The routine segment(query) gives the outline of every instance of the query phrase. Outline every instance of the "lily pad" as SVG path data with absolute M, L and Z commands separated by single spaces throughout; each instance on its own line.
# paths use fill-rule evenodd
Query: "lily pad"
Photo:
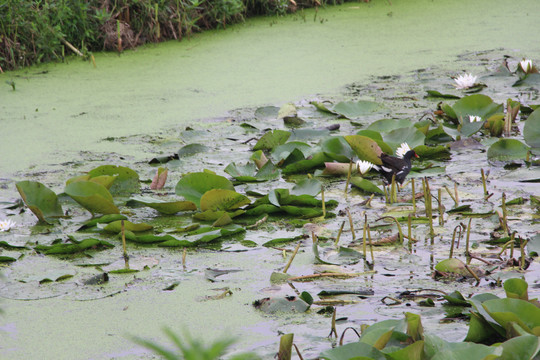
M 114 176 L 115 178 L 114 182 L 109 190 L 111 194 L 116 195 L 124 196 L 140 191 L 139 177 L 137 173 L 131 169 L 123 166 L 107 165 L 103 165 L 92 170 L 87 174 L 92 178 L 105 175 Z
M 139 203 L 152 208 L 160 212 L 160 213 L 172 215 L 177 213 L 181 211 L 193 211 L 197 209 L 197 207 L 194 202 L 190 201 L 164 201 L 159 199 L 155 199 L 150 197 L 137 196 L 131 198 L 128 202 L 128 206 L 130 202 Z
M 79 242 L 69 243 L 61 243 L 48 246 L 46 245 L 39 245 L 33 248 L 38 252 L 42 252 L 47 255 L 60 255 L 73 254 L 83 252 L 90 249 L 93 250 L 107 249 L 115 246 L 109 243 L 109 242 L 93 238 L 89 238 L 83 240 Z
M 279 130 L 274 130 L 266 133 L 260 138 L 253 148 L 254 151 L 259 150 L 271 150 L 280 145 L 285 143 L 291 134 L 289 131 Z
M 144 223 L 133 223 L 129 221 L 124 221 L 124 227 L 125 231 L 137 232 L 141 232 L 150 230 L 154 227 L 152 225 Z M 115 221 L 108 224 L 104 229 L 105 231 L 115 233 L 120 233 L 122 224 L 121 226 L 122 221 L 120 219 L 119 221 Z
M 98 183 L 102 185 L 108 189 L 110 189 L 116 178 L 116 176 L 106 175 L 97 176 L 93 177 L 87 174 L 87 175 L 76 176 L 76 177 L 71 178 L 66 181 L 66 185 L 68 185 L 74 182 L 81 181 L 90 181 Z
M 427 94 L 429 94 L 425 97 L 441 98 L 450 99 L 458 99 L 461 97 L 456 95 L 450 94 L 445 94 L 438 92 L 440 91 L 432 90 L 426 90 Z
M 407 128 L 396 129 L 384 134 L 383 133 L 383 138 L 386 143 L 393 148 L 393 150 L 397 149 L 402 143 L 406 142 L 411 148 L 415 148 L 417 146 L 424 145 L 425 137 L 423 133 L 413 126 Z
M 474 116 L 479 116 L 483 119 L 487 119 L 492 115 L 499 112 L 503 112 L 504 109 L 502 104 L 494 103 L 492 99 L 488 96 L 480 94 L 474 94 L 462 98 L 455 103 L 452 107 L 458 120 L 462 123 L 471 115 Z
M 100 217 L 91 219 L 82 224 L 84 225 L 78 230 L 80 230 L 93 227 L 101 223 L 108 223 L 119 220 L 127 220 L 127 216 L 120 214 L 107 214 L 109 215 L 104 215 Z
M 236 181 L 241 182 L 259 182 L 271 180 L 278 178 L 280 175 L 279 169 L 270 161 L 266 161 L 264 165 L 259 170 L 254 163 L 248 163 L 242 166 L 234 163 L 234 162 L 230 164 L 223 170 L 228 174 L 233 177 Z
M 380 133 L 389 132 L 397 129 L 413 127 L 413 123 L 408 119 L 380 119 L 370 124 L 367 128 L 368 130 Z
M 508 161 L 512 160 L 525 159 L 530 148 L 528 147 L 520 141 L 515 139 L 499 139 L 498 141 L 491 145 L 487 152 L 487 156 L 489 160 L 493 160 Z
M 536 109 L 527 119 L 524 126 L 523 132 L 523 136 L 526 143 L 530 146 L 534 148 L 540 148 L 540 109 Z
M 304 179 L 298 182 L 290 191 L 290 195 L 307 195 L 316 196 L 321 192 L 322 184 L 319 180 L 311 178 L 313 179 Z
M 505 281 L 503 285 L 508 298 L 515 298 L 523 300 L 528 301 L 528 285 L 526 281 L 522 279 L 517 278 L 513 278 Z
M 358 119 L 359 117 L 369 115 L 386 109 L 384 106 L 378 103 L 370 101 L 362 100 L 357 101 L 347 101 L 339 102 L 328 109 L 334 113 L 349 119 Z
M 510 298 L 504 299 L 496 299 L 485 301 L 482 305 L 489 315 L 503 327 L 506 328 L 512 322 L 516 323 L 526 331 L 537 336 L 540 336 L 540 309 L 531 303 L 520 299 Z
M 179 149 L 177 153 L 179 158 L 190 156 L 199 153 L 203 152 L 207 152 L 210 148 L 204 145 L 196 143 L 191 143 L 193 144 L 188 144 Z
M 378 145 L 376 141 L 368 137 L 360 135 L 350 135 L 345 137 L 345 139 L 361 160 L 366 160 L 372 163 L 377 165 L 381 165 L 382 161 L 380 160 L 380 156 L 382 153 L 381 147 Z
M 280 313 L 288 313 L 292 312 L 301 313 L 306 311 L 309 309 L 309 305 L 303 300 L 297 297 L 291 296 L 285 297 L 266 298 L 255 302 L 254 305 L 257 309 L 269 314 Z
M 112 196 L 104 186 L 90 181 L 78 181 L 70 184 L 66 186 L 65 193 L 75 200 L 78 203 L 92 213 L 109 214 L 118 214 L 119 210 L 114 203 Z
M 221 189 L 213 189 L 208 191 L 201 197 L 200 202 L 200 207 L 202 211 L 210 210 L 215 211 L 225 210 L 224 211 L 237 209 L 245 205 L 249 205 L 251 201 L 244 195 L 240 194 L 233 190 Z
M 321 150 L 333 159 L 339 162 L 348 162 L 354 157 L 355 153 L 345 139 L 341 135 L 336 137 L 330 137 L 324 140 L 321 144 Z
M 40 182 L 30 181 L 22 181 L 16 183 L 16 187 L 21 197 L 26 205 L 36 216 L 40 221 L 48 223 L 53 219 L 64 216 L 62 208 L 55 193 Z
M 355 186 L 368 193 L 374 193 L 384 195 L 384 191 L 370 181 L 362 177 L 354 176 L 356 177 L 351 177 L 350 182 Z
M 322 352 L 319 356 L 320 359 L 331 360 L 339 360 L 362 359 L 383 360 L 387 359 L 385 355 L 381 351 L 374 347 L 366 343 L 360 342 L 354 342 L 341 346 Z
M 194 202 L 200 208 L 200 200 L 203 194 L 212 189 L 221 189 L 234 190 L 234 187 L 231 181 L 224 177 L 214 174 L 213 172 L 203 172 L 191 173 L 182 177 L 177 184 L 175 190 L 176 194 L 184 197 L 186 200 Z
M 460 260 L 455 258 L 450 258 L 452 259 L 446 259 L 440 262 L 435 266 L 435 270 L 443 272 L 452 273 L 464 276 L 470 276 L 470 275 L 469 271 L 465 268 L 465 264 Z

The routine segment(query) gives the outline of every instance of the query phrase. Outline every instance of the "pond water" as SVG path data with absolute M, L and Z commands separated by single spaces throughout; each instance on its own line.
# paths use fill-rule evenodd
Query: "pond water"
M 65 179 L 105 163 L 137 167 L 142 178 L 150 178 L 154 169 L 143 165 L 153 157 L 168 153 L 184 144 L 178 138 L 185 127 L 226 131 L 222 125 L 256 107 L 323 98 L 352 97 L 355 87 L 344 87 L 351 83 L 370 85 L 373 77 L 407 74 L 407 81 L 387 80 L 374 85 L 403 97 L 414 83 L 413 70 L 432 68 L 441 70 L 440 81 L 451 83 L 450 76 L 463 71 L 481 73 L 488 63 L 475 54 L 488 49 L 491 61 L 507 53 L 517 59 L 524 57 L 540 60 L 540 44 L 537 40 L 540 2 L 491 0 L 467 1 L 378 1 L 370 3 L 353 3 L 295 14 L 284 18 L 259 18 L 221 30 L 196 35 L 187 41 L 147 46 L 120 54 L 96 54 L 97 67 L 74 58 L 67 64 L 51 64 L 0 75 L 0 123 L 2 127 L 0 151 L 5 157 L 0 163 L 0 200 L 9 201 L 18 198 L 14 183 L 20 180 L 41 180 L 57 193 L 62 193 Z M 147 256 L 160 260 L 158 270 L 114 277 L 106 288 L 88 290 L 79 280 L 94 274 L 93 268 L 77 267 L 75 281 L 47 283 L 28 289 L 37 274 L 66 274 L 74 270 L 61 259 L 28 255 L 2 271 L 9 284 L 2 288 L 0 357 L 14 359 L 43 358 L 67 359 L 150 358 L 147 352 L 130 341 L 132 335 L 162 340 L 161 326 L 176 330 L 187 329 L 195 336 L 213 339 L 229 333 L 241 338 L 235 350 L 256 350 L 267 359 L 278 346 L 278 331 L 297 333 L 298 346 L 311 356 L 332 344 L 324 339 L 329 330 L 329 319 L 306 313 L 277 318 L 259 313 L 250 306 L 254 300 L 286 292 L 283 288 L 269 288 L 269 274 L 282 266 L 284 258 L 261 247 L 245 252 L 196 251 L 188 255 L 186 272 L 181 267 L 181 252 L 132 246 L 129 253 L 132 258 Z M 347 283 L 352 286 L 384 288 L 365 304 L 338 310 L 356 324 L 400 315 L 403 310 L 389 310 L 379 304 L 380 296 L 401 290 L 404 279 L 414 279 L 414 286 L 436 287 L 429 278 L 430 254 L 425 252 L 406 256 L 394 248 L 378 251 L 378 255 L 389 259 L 384 268 L 391 273 L 399 269 L 397 279 L 382 287 L 386 274 Z M 0 239 L 24 243 L 63 237 L 62 230 L 32 227 L 36 218 L 28 213 L 21 215 L 20 227 Z M 223 284 L 206 281 L 203 275 L 205 268 L 238 269 L 245 271 L 228 274 Z M 295 259 L 296 272 L 311 271 L 314 256 L 308 248 Z M 226 154 L 221 159 L 199 159 L 206 166 L 221 170 L 235 155 Z M 179 166 L 168 184 L 175 184 L 182 172 L 203 170 L 200 164 Z M 232 286 L 233 295 L 223 300 L 204 300 L 203 296 L 218 294 L 223 286 Z M 109 261 L 120 253 L 79 260 L 95 263 Z M 479 168 L 485 157 L 472 159 L 462 154 L 457 157 Z M 178 280 L 181 284 L 173 291 L 162 291 L 165 286 Z M 288 231 L 281 230 L 265 237 L 291 236 Z M 372 89 L 363 93 L 375 101 L 379 95 Z M 440 327 L 427 313 L 426 318 L 432 329 Z M 73 217 L 83 219 L 89 214 L 74 210 Z M 14 79 L 16 92 L 3 82 Z M 451 340 L 462 340 L 463 328 Z M 482 197 L 475 192 L 465 194 L 475 199 Z M 418 264 L 426 265 L 415 275 Z

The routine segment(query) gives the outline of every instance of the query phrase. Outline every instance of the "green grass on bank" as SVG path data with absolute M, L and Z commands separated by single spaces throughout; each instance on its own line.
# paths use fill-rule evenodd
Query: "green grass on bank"
M 74 53 L 84 57 L 89 57 L 93 51 L 122 51 L 142 44 L 189 37 L 192 33 L 214 28 L 223 28 L 232 23 L 242 21 L 247 17 L 259 15 L 282 15 L 302 8 L 342 3 L 346 0 L 31 0 L 5 0 L 0 3 L 0 71 L 11 70 L 39 63 L 62 60 L 64 56 Z

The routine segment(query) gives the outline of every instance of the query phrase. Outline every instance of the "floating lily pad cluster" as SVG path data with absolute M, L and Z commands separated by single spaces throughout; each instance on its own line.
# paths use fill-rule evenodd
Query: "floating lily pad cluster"
M 122 238 L 143 249 L 210 247 L 227 238 L 232 244 L 245 236 L 254 239 L 241 242 L 243 252 L 252 247 L 277 249 L 288 257 L 291 243 L 306 246 L 316 273 L 308 275 L 319 281 L 324 277 L 349 278 L 348 285 L 367 271 L 387 271 L 367 255 L 365 238 L 374 246 L 399 245 L 390 258 L 414 256 L 412 251 L 422 236 L 442 238 L 430 248 L 436 259 L 429 271 L 436 280 L 471 282 L 472 276 L 487 277 L 510 267 L 527 268 L 540 251 L 540 238 L 526 231 L 508 231 L 506 215 L 506 206 L 515 219 L 523 214 L 516 210 L 523 204 L 538 213 L 540 198 L 527 192 L 512 199 L 489 200 L 488 188 L 482 195 L 480 178 L 470 182 L 468 157 L 462 153 L 482 146 L 482 162 L 498 171 L 507 166 L 526 174 L 531 185 L 538 181 L 537 169 L 540 150 L 540 111 L 537 106 L 513 99 L 501 103 L 479 92 L 490 90 L 488 78 L 486 84 L 469 91 L 446 94 L 442 91 L 428 90 L 427 107 L 420 110 L 411 105 L 404 116 L 381 100 L 314 101 L 304 105 L 285 104 L 282 108 L 268 107 L 256 109 L 254 118 L 231 127 L 230 138 L 216 140 L 216 135 L 190 129 L 182 147 L 174 155 L 154 157 L 137 172 L 125 166 L 104 165 L 67 180 L 62 194 L 58 195 L 42 183 L 35 181 L 19 181 L 16 186 L 22 200 L 41 223 L 77 231 L 46 243 L 32 243 L 19 247 L 0 242 L 4 249 L 24 251 L 30 248 L 39 253 L 64 257 L 83 252 L 104 251 L 118 245 Z M 507 331 L 524 336 L 537 333 L 537 324 L 523 320 L 521 310 L 531 307 L 510 299 L 466 299 L 460 294 L 452 294 L 447 299 L 475 309 L 470 316 L 471 341 L 484 342 L 486 334 L 496 334 L 506 344 L 490 349 L 478 344 L 456 347 L 437 337 L 423 335 L 419 315 L 407 314 L 405 320 L 377 323 L 364 332 L 359 342 L 324 352 L 320 358 L 347 359 L 353 356 L 369 358 L 422 358 L 421 354 L 449 353 L 476 352 L 490 356 L 532 339 L 513 340 Z M 405 142 L 420 156 L 409 175 L 415 182 L 406 182 L 394 203 L 388 201 L 382 178 L 375 170 L 359 171 L 355 163 L 360 160 L 381 166 L 381 153 L 392 155 Z M 300 297 L 271 297 L 261 300 L 260 309 L 306 311 L 320 304 L 311 294 L 318 294 L 322 302 L 344 295 L 358 295 L 357 285 L 353 291 L 339 284 L 337 290 L 310 283 Z M 474 246 L 516 247 L 516 259 L 498 258 L 482 266 L 471 265 L 467 231 L 471 231 L 470 219 L 476 219 L 471 228 L 476 234 Z M 457 241 L 467 239 L 466 261 L 447 254 L 446 244 L 452 236 L 447 224 L 452 224 Z M 150 186 L 141 185 L 140 177 L 152 164 L 166 164 L 169 169 L 160 168 Z M 295 277 L 279 270 L 269 276 L 272 283 L 294 282 Z M 462 156 L 464 180 L 449 171 L 456 156 Z M 516 86 L 533 86 L 534 76 L 522 74 Z M 511 315 L 497 316 L 515 305 L 519 308 L 517 319 Z M 92 218 L 79 221 L 82 208 L 90 212 Z M 522 291 L 514 290 L 515 298 L 529 303 Z M 166 184 L 168 174 L 179 180 L 171 186 Z M 17 258 L 2 256 L 0 262 L 14 263 Z M 434 219 L 441 222 L 433 230 L 427 227 Z M 492 76 L 520 76 L 510 71 Z M 483 249 L 491 257 L 501 250 Z M 448 206 L 450 198 L 441 199 L 449 193 L 454 203 L 452 209 Z M 225 152 L 224 141 L 230 145 L 232 156 Z M 409 104 L 408 100 L 398 104 L 404 107 Z M 362 263 L 366 269 L 355 268 Z M 353 192 L 345 184 L 352 184 Z

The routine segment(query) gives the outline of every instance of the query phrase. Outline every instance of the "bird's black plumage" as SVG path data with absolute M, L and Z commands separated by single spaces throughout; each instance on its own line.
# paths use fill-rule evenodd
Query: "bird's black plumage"
M 395 180 L 402 185 L 406 177 L 409 173 L 411 169 L 411 159 L 413 156 L 418 157 L 414 150 L 410 150 L 401 158 L 391 156 L 383 153 L 380 157 L 382 164 L 380 167 L 380 171 L 385 178 L 388 183 L 391 183 L 393 177 L 395 174 Z

